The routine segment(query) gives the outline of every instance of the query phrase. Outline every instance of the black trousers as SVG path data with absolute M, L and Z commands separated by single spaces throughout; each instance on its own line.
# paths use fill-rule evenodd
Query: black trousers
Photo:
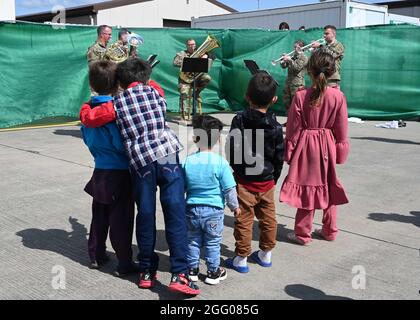
M 84 189 L 93 197 L 92 210 L 92 218 L 88 243 L 88 251 L 91 261 L 96 261 L 100 262 L 104 259 L 106 250 L 106 242 L 109 230 L 110 241 L 118 259 L 119 263 L 119 269 L 122 270 L 131 266 L 132 260 L 132 240 L 134 221 L 134 202 L 132 194 L 132 189 L 131 178 L 128 170 L 113 170 L 95 169 L 91 179 Z

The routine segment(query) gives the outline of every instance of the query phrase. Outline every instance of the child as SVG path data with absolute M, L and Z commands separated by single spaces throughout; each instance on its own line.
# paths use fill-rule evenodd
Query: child
M 280 175 L 283 163 L 283 135 L 281 125 L 277 122 L 275 114 L 268 108 L 277 101 L 276 91 L 278 85 L 271 76 L 264 72 L 259 72 L 252 77 L 249 83 L 246 95 L 249 106 L 246 110 L 239 112 L 232 121 L 230 135 L 228 139 L 228 147 L 229 161 L 233 169 L 237 184 L 238 197 L 241 213 L 236 218 L 234 232 L 236 251 L 236 256 L 226 261 L 228 267 L 242 273 L 248 272 L 247 258 L 251 253 L 251 245 L 254 215 L 259 221 L 260 232 L 259 251 L 254 252 L 251 257 L 255 262 L 264 267 L 272 266 L 271 257 L 271 250 L 275 247 L 277 227 L 274 197 L 275 186 Z
M 236 183 L 234 179 L 228 162 L 218 154 L 212 152 L 213 147 L 220 142 L 220 133 L 223 128 L 221 121 L 208 115 L 198 115 L 193 118 L 194 139 L 199 151 L 190 155 L 186 159 L 183 166 L 185 178 L 187 198 L 187 208 L 188 240 L 189 248 L 187 257 L 189 268 L 189 274 L 192 281 L 198 281 L 200 249 L 205 247 L 205 258 L 207 266 L 207 276 L 204 283 L 214 285 L 227 278 L 226 270 L 220 267 L 220 245 L 224 222 L 224 215 L 225 197 L 228 206 L 237 216 L 240 212 L 236 191 Z
M 139 288 L 152 288 L 155 284 L 159 261 L 159 257 L 155 252 L 156 230 L 156 193 L 158 185 L 160 189 L 160 199 L 165 221 L 166 237 L 169 246 L 172 278 L 168 289 L 190 295 L 196 295 L 200 293 L 199 289 L 187 276 L 188 269 L 186 257 L 187 249 L 187 226 L 185 216 L 184 181 L 181 167 L 179 163 L 178 152 L 183 148 L 175 134 L 168 127 L 165 119 L 166 107 L 166 101 L 149 82 L 151 67 L 147 62 L 138 58 L 129 58 L 117 66 L 117 76 L 121 87 L 125 90 L 114 99 L 115 111 L 111 108 L 103 108 L 94 114 L 84 112 L 84 119 L 89 119 L 90 124 L 97 125 L 103 121 L 107 121 L 116 117 L 118 126 L 123 139 L 124 144 L 129 156 L 138 213 L 136 220 L 136 234 L 139 251 L 138 257 L 140 273 Z
M 336 88 L 328 87 L 328 78 L 335 73 L 335 61 L 332 55 L 322 50 L 317 50 L 311 56 L 308 63 L 308 72 L 312 81 L 312 87 L 298 92 L 293 101 L 289 115 L 288 127 L 286 133 L 286 142 L 285 161 L 290 165 L 288 174 L 281 188 L 280 200 L 294 207 L 298 208 L 296 216 L 294 232 L 289 234 L 288 238 L 292 241 L 302 245 L 310 244 L 313 219 L 315 209 L 324 209 L 322 229 L 314 231 L 316 235 L 330 241 L 334 240 L 337 236 L 336 217 L 336 205 L 344 204 L 348 202 L 345 192 L 336 175 L 335 164 L 345 163 L 349 150 L 349 144 L 347 138 L 348 123 L 346 99 L 341 91 Z
M 128 169 L 128 160 L 117 125 L 113 122 L 99 128 L 81 128 L 83 139 L 93 156 L 95 163 L 95 168 L 91 179 L 84 190 L 93 197 L 92 210 L 92 219 L 88 242 L 88 249 L 91 262 L 90 268 L 98 268 L 108 260 L 105 243 L 109 229 L 111 243 L 118 259 L 118 266 L 113 275 L 122 276 L 138 271 L 132 261 L 132 237 L 134 221 L 134 202 L 131 196 L 131 181 Z M 110 61 L 93 62 L 89 69 L 89 80 L 91 87 L 100 95 L 92 97 L 91 101 L 84 106 L 93 108 L 104 103 L 112 103 L 112 95 L 118 88 L 116 77 L 116 65 Z
M 287 76 L 283 92 L 283 103 L 285 107 L 286 113 L 286 117 L 294 96 L 299 89 L 305 87 L 305 78 L 304 78 L 306 67 L 308 60 L 304 53 L 301 49 L 305 44 L 302 40 L 297 40 L 294 44 L 294 49 L 295 51 L 292 57 L 285 55 L 281 64 L 282 69 L 287 68 Z

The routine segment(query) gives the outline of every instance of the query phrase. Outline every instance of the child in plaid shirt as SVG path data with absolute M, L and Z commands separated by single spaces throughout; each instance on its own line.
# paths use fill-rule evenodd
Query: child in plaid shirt
M 165 221 L 166 237 L 169 246 L 172 278 L 169 286 L 169 290 L 195 296 L 200 293 L 199 289 L 189 278 L 187 274 L 188 269 L 186 257 L 187 251 L 187 226 L 185 216 L 184 181 L 182 170 L 179 161 L 178 153 L 183 147 L 177 137 L 167 125 L 165 118 L 166 108 L 166 101 L 157 90 L 148 84 L 151 68 L 147 62 L 138 58 L 130 58 L 118 65 L 117 72 L 117 77 L 124 91 L 114 98 L 115 111 L 105 108 L 96 110 L 95 115 L 89 115 L 88 118 L 102 119 L 106 121 L 116 117 L 118 127 L 130 160 L 130 165 L 134 186 L 135 198 L 138 210 L 136 221 L 136 234 L 139 251 L 138 257 L 140 274 L 139 288 L 153 288 L 157 275 L 159 256 L 155 253 L 156 231 L 156 193 L 158 185 L 160 190 L 160 199 Z M 99 124 L 97 120 L 95 125 Z

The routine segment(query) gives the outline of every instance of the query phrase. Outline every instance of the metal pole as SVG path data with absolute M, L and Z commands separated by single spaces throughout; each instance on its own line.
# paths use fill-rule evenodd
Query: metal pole
M 194 116 L 196 112 L 196 101 L 195 97 L 196 93 L 195 94 L 196 88 L 196 76 L 194 76 L 193 79 L 194 79 L 193 82 L 193 105 L 192 116 Z

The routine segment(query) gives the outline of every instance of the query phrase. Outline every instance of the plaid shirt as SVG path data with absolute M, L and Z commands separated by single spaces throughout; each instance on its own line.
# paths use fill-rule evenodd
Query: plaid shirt
M 121 133 L 125 147 L 129 154 L 130 161 L 130 165 L 137 170 L 160 159 L 184 149 L 182 145 L 173 131 L 167 126 L 165 118 L 166 108 L 166 101 L 158 93 L 154 88 L 139 83 L 121 93 L 114 99 L 114 103 L 116 111 L 117 123 Z

